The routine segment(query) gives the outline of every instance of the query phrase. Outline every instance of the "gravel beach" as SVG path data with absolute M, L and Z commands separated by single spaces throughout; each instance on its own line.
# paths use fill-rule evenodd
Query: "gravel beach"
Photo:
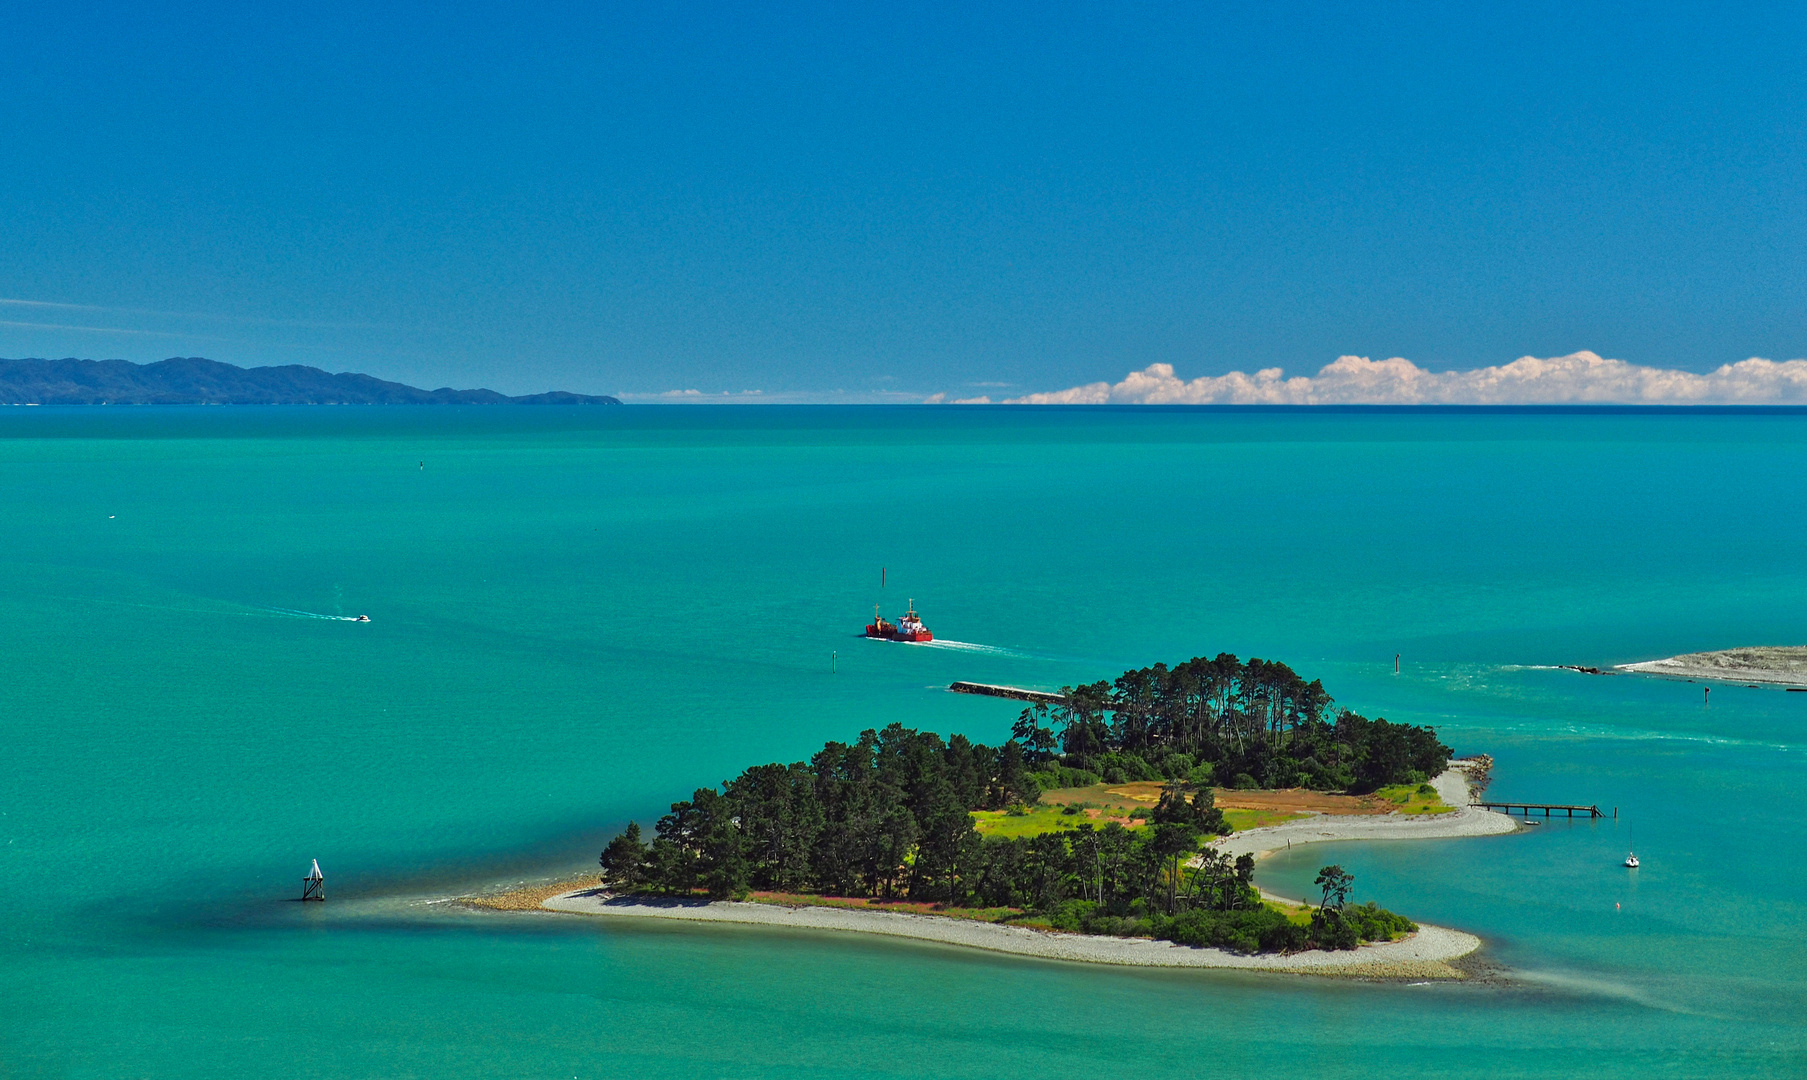
M 612 896 L 595 888 L 562 894 L 542 902 L 546 910 L 595 915 L 733 923 L 880 934 L 1054 960 L 1134 966 L 1238 969 L 1393 978 L 1460 978 L 1447 962 L 1475 951 L 1480 939 L 1462 932 L 1428 925 L 1401 941 L 1370 945 L 1352 951 L 1243 955 L 1215 949 L 1180 946 L 1170 942 L 1061 933 L 938 916 L 814 907 L 790 908 L 763 903 L 680 901 L 663 902 Z

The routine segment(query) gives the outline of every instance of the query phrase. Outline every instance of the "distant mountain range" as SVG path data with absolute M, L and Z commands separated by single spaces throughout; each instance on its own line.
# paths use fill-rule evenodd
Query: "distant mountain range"
M 486 389 L 460 390 L 425 390 L 356 373 L 331 373 L 301 364 L 247 369 L 198 357 L 178 358 L 142 365 L 121 360 L 39 359 L 0 359 L 0 403 L 54 405 L 145 404 L 551 404 L 620 405 L 618 398 L 557 392 L 511 397 Z

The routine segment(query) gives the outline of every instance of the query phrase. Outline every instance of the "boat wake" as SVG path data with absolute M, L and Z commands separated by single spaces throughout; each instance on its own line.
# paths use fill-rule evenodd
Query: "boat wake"
M 1028 654 L 1001 647 L 940 639 L 931 641 L 914 643 L 925 647 L 1003 656 L 1023 657 Z
M 370 621 L 368 616 L 350 616 L 321 614 L 294 609 L 268 607 L 263 610 L 273 614 L 289 617 L 315 619 L 331 621 L 366 622 Z

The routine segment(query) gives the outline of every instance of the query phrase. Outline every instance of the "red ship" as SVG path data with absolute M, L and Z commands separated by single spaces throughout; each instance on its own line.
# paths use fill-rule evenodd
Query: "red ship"
M 874 621 L 865 628 L 865 637 L 906 642 L 929 642 L 933 640 L 933 635 L 920 620 L 911 600 L 904 616 L 895 624 L 883 620 L 876 605 Z

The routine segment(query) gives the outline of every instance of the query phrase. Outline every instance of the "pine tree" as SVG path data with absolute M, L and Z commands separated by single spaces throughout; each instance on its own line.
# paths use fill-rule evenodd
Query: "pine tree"
M 644 882 L 647 870 L 647 850 L 641 839 L 641 830 L 637 823 L 631 821 L 624 831 L 611 840 L 600 855 L 599 861 L 602 872 L 602 885 L 623 890 L 631 890 Z

